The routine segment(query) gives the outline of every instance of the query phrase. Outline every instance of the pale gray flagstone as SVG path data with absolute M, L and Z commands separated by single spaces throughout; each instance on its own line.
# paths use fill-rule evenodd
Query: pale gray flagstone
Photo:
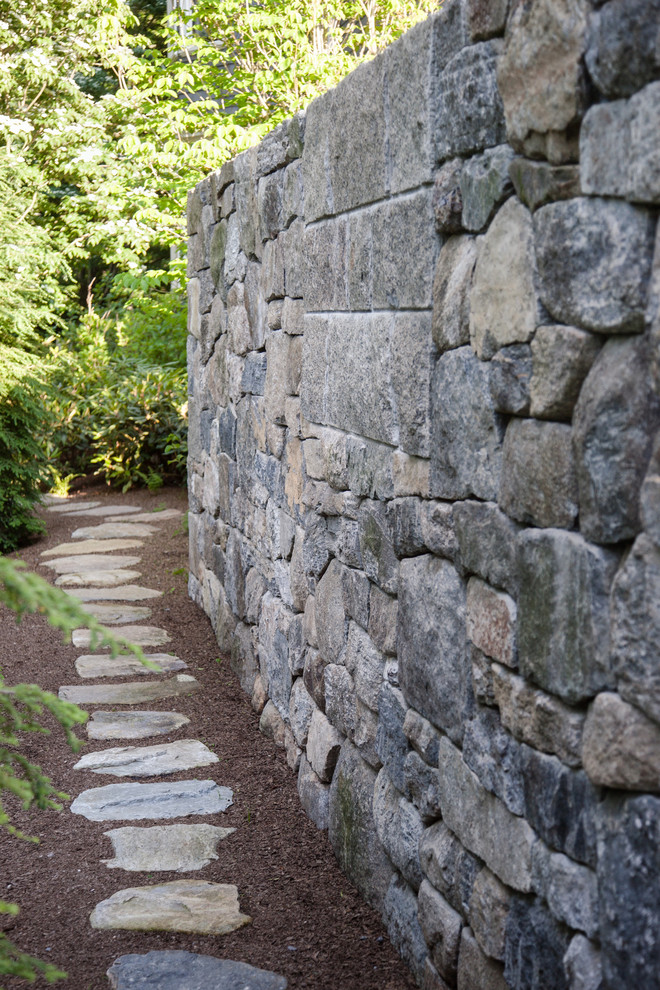
M 119 603 L 89 603 L 84 606 L 86 611 L 103 623 L 112 625 L 119 624 L 132 623 L 150 618 L 153 611 L 148 607 L 131 605 Z
M 99 740 L 122 739 L 140 739 L 163 735 L 168 735 L 189 723 L 190 719 L 185 716 L 175 712 L 149 711 L 94 711 L 86 724 L 86 730 L 89 738 Z
M 110 518 L 123 515 L 133 514 L 141 511 L 140 507 L 127 505 L 110 505 L 104 506 L 100 503 L 99 506 L 88 508 L 78 511 L 73 511 L 69 514 L 73 515 L 99 517 L 108 516 Z
M 123 889 L 98 904 L 90 916 L 91 926 L 96 929 L 109 929 L 151 931 L 169 931 L 219 935 L 231 932 L 251 922 L 251 918 L 240 911 L 238 890 L 235 885 L 213 883 L 208 881 L 196 879 L 171 881 L 167 883 Z
M 93 554 L 101 554 L 107 552 L 132 549 L 144 546 L 143 540 L 119 539 L 113 539 L 99 540 L 89 539 L 75 542 L 59 544 L 55 547 L 41 552 L 40 556 L 62 556 L 72 554 L 82 555 Z
M 70 806 L 71 813 L 79 814 L 92 821 L 134 821 L 148 819 L 169 819 L 197 815 L 210 815 L 223 812 L 233 804 L 233 793 L 229 788 L 219 786 L 215 781 L 207 779 L 149 783 L 129 782 L 115 783 L 83 791 Z
M 181 510 L 175 509 L 165 509 L 165 510 L 154 512 L 143 512 L 138 515 L 132 516 L 129 521 L 132 523 L 141 523 L 154 524 L 182 516 Z M 112 521 L 110 519 L 106 521 Z
M 115 747 L 83 755 L 73 768 L 121 777 L 146 777 L 167 775 L 219 762 L 218 757 L 204 744 L 198 740 L 190 739 L 183 739 L 174 742 L 162 743 L 146 746 L 131 746 Z
M 132 705 L 189 694 L 199 689 L 201 685 L 194 678 L 187 675 L 177 675 L 177 677 L 162 681 L 142 683 L 138 682 L 129 682 L 117 684 L 87 685 L 74 685 L 64 686 L 59 689 L 58 697 L 79 704 L 121 704 Z
M 114 587 L 81 587 L 71 591 L 67 591 L 68 594 L 82 602 L 137 601 L 151 599 L 162 596 L 163 592 L 153 589 L 130 584 Z M 69 584 L 68 580 L 64 582 L 60 577 L 55 584 Z
M 97 573 L 101 571 L 110 571 L 122 568 L 129 568 L 139 563 L 141 559 L 139 556 L 119 555 L 89 554 L 87 555 L 70 555 L 51 560 L 40 561 L 41 566 L 52 568 L 57 574 L 72 574 Z
M 127 625 L 117 634 L 134 645 L 143 646 L 158 646 L 163 645 L 171 641 L 170 635 L 162 628 L 150 626 Z M 91 646 L 92 634 L 90 629 L 77 629 L 72 632 L 72 644 L 77 647 L 87 647 Z
M 119 868 L 133 872 L 185 872 L 199 870 L 218 858 L 216 847 L 220 841 L 233 833 L 235 828 L 224 828 L 208 824 L 175 824 L 142 828 L 128 826 L 110 830 L 103 834 L 111 839 L 115 859 L 100 860 L 110 868 Z
M 288 985 L 285 977 L 275 973 L 256 968 L 245 963 L 177 950 L 155 950 L 144 954 L 129 954 L 119 957 L 107 972 L 111 990 L 186 990 L 286 990 Z
M 157 670 L 145 666 L 137 658 L 127 656 L 111 657 L 107 655 L 89 654 L 79 657 L 75 664 L 78 675 L 83 678 L 92 678 L 153 675 L 187 669 L 187 664 L 179 658 L 170 654 L 158 653 L 154 654 L 145 654 L 146 658 L 157 665 L 161 669 Z
M 99 539 L 104 540 L 112 538 L 145 538 L 152 535 L 157 531 L 152 527 L 146 524 L 134 523 L 130 520 L 123 522 L 108 522 L 97 525 L 80 527 L 72 532 L 72 539 Z
M 55 584 L 62 587 L 83 588 L 90 586 L 100 589 L 110 589 L 119 586 L 127 586 L 126 582 L 141 578 L 141 572 L 118 568 L 105 570 L 93 569 L 86 571 L 75 571 L 71 573 L 65 573 L 56 579 Z M 51 561 L 45 566 L 53 566 Z
M 67 497 L 45 496 L 44 499 L 50 507 L 46 510 L 50 512 L 68 513 L 98 507 L 101 503 L 98 501 L 81 501 L 77 503 L 73 501 L 69 501 Z

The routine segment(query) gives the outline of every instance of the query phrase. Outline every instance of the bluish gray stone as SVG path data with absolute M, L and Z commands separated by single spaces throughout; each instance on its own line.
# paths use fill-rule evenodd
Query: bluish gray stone
M 374 789 L 373 806 L 374 823 L 380 840 L 391 861 L 400 871 L 410 885 L 417 891 L 422 880 L 418 846 L 423 830 L 423 825 L 418 811 L 394 786 L 385 767 L 377 775 Z
M 634 986 L 644 990 L 652 990 L 660 970 L 660 942 L 658 920 L 658 891 L 660 884 L 660 798 L 653 796 L 626 797 L 614 794 L 605 801 L 598 838 L 598 873 L 604 986 Z
M 645 338 L 635 339 L 616 339 L 608 341 L 597 358 L 583 385 L 574 415 L 574 439 L 580 500 L 580 527 L 586 538 L 601 543 L 615 543 L 635 536 L 639 530 L 639 494 L 650 457 L 654 437 L 660 423 L 660 401 L 654 391 L 651 379 L 649 345 Z
M 418 810 L 422 821 L 427 824 L 441 817 L 441 808 L 440 771 L 426 763 L 417 752 L 412 751 L 405 757 L 404 768 L 404 777 L 406 785 L 406 790 L 411 796 L 413 803 Z
M 212 780 L 184 780 L 172 783 L 121 783 L 108 785 L 83 791 L 71 804 L 70 811 L 74 814 L 80 814 L 92 821 L 132 820 L 177 818 L 192 815 L 216 814 L 225 810 L 233 804 L 233 793 L 228 787 L 220 787 Z
M 397 638 L 400 683 L 406 700 L 422 715 L 457 741 L 462 737 L 464 721 L 472 705 L 471 672 L 466 644 L 465 618 L 466 590 L 454 567 L 447 561 L 428 555 L 401 562 Z
M 520 750 L 520 746 L 502 726 L 497 712 L 491 709 L 480 709 L 466 725 L 463 743 L 463 755 L 465 762 L 477 776 L 485 788 L 499 797 L 510 811 L 517 815 L 523 815 L 525 807 Z
M 378 710 L 379 716 L 376 740 L 376 748 L 383 765 L 387 766 L 389 775 L 397 789 L 404 794 L 408 793 L 404 768 L 405 759 L 409 751 L 409 744 L 403 728 L 407 707 L 402 692 L 385 681 L 380 690 Z
M 453 516 L 459 548 L 459 568 L 461 572 L 476 574 L 492 585 L 503 588 L 512 595 L 517 596 L 519 584 L 518 537 L 521 527 L 513 522 L 493 503 L 465 500 L 453 505 Z
M 563 963 L 570 939 L 570 932 L 555 920 L 542 902 L 529 898 L 513 897 L 507 920 L 504 975 L 508 986 L 523 990 L 569 990 Z
M 579 865 L 561 853 L 554 853 L 549 858 L 549 880 L 545 896 L 551 911 L 556 918 L 570 927 L 584 932 L 590 937 L 597 936 L 599 927 L 598 912 L 598 888 L 596 872 L 587 867 Z
M 464 347 L 444 353 L 437 362 L 432 380 L 431 493 L 439 498 L 462 499 L 473 495 L 483 500 L 495 499 L 498 493 L 501 469 L 503 424 L 494 409 L 490 393 L 488 367 L 478 359 L 470 347 Z
M 611 683 L 608 624 L 609 618 L 609 592 L 619 555 L 587 543 L 576 534 L 558 530 L 527 530 L 520 536 L 520 594 L 518 602 L 518 649 L 520 672 L 535 683 L 571 704 L 586 700 Z
M 497 46 L 492 42 L 487 41 L 463 48 L 449 61 L 436 80 L 435 104 L 437 108 L 434 129 L 436 137 L 436 155 L 439 161 L 458 155 L 464 156 L 501 143 L 506 139 L 504 112 L 496 78 Z
M 540 753 L 523 743 L 521 747 L 521 759 L 525 796 L 525 816 L 537 833 L 553 848 L 582 863 L 592 866 L 596 866 L 596 834 L 599 815 L 599 789 L 593 786 L 584 772 L 568 769 L 557 757 Z
M 573 452 L 571 427 L 567 424 L 551 423 L 513 418 L 508 425 L 503 446 L 502 480 L 499 496 L 499 504 L 504 511 L 517 521 L 542 527 L 573 528 L 578 512 L 578 488 Z
M 583 935 L 579 934 L 574 936 L 564 957 L 564 965 L 571 990 L 603 990 L 601 954 L 598 948 Z
M 650 212 L 618 200 L 591 198 L 577 198 L 544 206 L 533 215 L 541 300 L 553 318 L 562 323 L 573 324 L 601 333 L 633 333 L 642 332 L 653 249 L 654 222 Z
M 421 978 L 425 959 L 427 954 L 427 946 L 418 919 L 418 904 L 414 892 L 399 876 L 395 875 L 392 879 L 387 891 L 383 905 L 383 918 L 390 940 L 418 980 Z
M 463 225 L 466 230 L 477 232 L 483 230 L 489 222 L 498 206 L 513 192 L 513 186 L 509 174 L 509 166 L 516 154 L 507 144 L 487 150 L 484 154 L 468 159 L 461 173 L 460 185 L 462 198 L 462 217 Z
M 266 354 L 263 352 L 251 352 L 247 355 L 244 367 L 241 385 L 243 391 L 257 395 L 263 395 L 266 376 Z
M 115 960 L 107 973 L 112 990 L 207 990 L 211 986 L 216 990 L 243 990 L 248 987 L 252 990 L 285 990 L 288 985 L 285 977 L 238 962 L 177 950 L 155 950 L 143 955 L 135 954 L 124 955 Z
M 500 348 L 489 363 L 490 375 L 489 381 L 491 395 L 494 407 L 497 412 L 521 416 L 530 412 L 530 380 L 532 376 L 532 351 L 528 344 L 515 344 Z
M 591 367 L 602 345 L 599 337 L 576 328 L 559 325 L 539 326 L 531 345 L 532 371 L 529 383 L 530 411 L 532 416 L 544 419 L 570 421 L 581 386 Z
M 459 913 L 452 908 L 442 895 L 438 893 L 428 881 L 424 880 L 418 893 L 418 912 L 420 925 L 430 951 L 430 955 L 434 965 L 441 978 L 454 982 L 456 978 L 458 963 L 461 930 L 463 926 L 463 919 Z
M 589 42 L 585 58 L 591 78 L 602 93 L 611 98 L 631 95 L 660 74 L 660 3 L 656 0 L 612 0 L 598 11 L 592 21 Z

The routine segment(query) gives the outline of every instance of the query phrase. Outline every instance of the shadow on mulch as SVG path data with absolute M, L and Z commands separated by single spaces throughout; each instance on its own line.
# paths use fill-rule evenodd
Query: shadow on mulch
M 149 703 L 148 709 L 177 711 L 191 718 L 191 724 L 163 739 L 199 738 L 221 758 L 219 764 L 179 774 L 178 778 L 212 778 L 234 790 L 234 805 L 213 822 L 238 829 L 218 846 L 219 859 L 195 874 L 162 873 L 150 875 L 108 869 L 100 860 L 112 857 L 111 843 L 102 833 L 124 822 L 93 823 L 66 810 L 27 813 L 7 801 L 14 824 L 40 840 L 36 845 L 1 835 L 0 898 L 18 903 L 21 909 L 17 918 L 0 917 L 1 926 L 19 947 L 66 970 L 69 978 L 59 985 L 70 990 L 105 990 L 107 969 L 120 954 L 161 949 L 180 949 L 234 959 L 286 975 L 290 990 L 411 990 L 414 980 L 386 938 L 380 917 L 365 904 L 337 865 L 326 835 L 313 825 L 299 806 L 295 777 L 281 752 L 258 732 L 258 720 L 225 659 L 221 657 L 208 618 L 186 596 L 188 539 L 179 519 L 163 522 L 141 551 L 139 584 L 164 591 L 162 597 L 146 603 L 154 610 L 149 623 L 166 628 L 173 640 L 164 649 L 181 657 L 204 689 L 185 698 Z M 241 909 L 253 917 L 253 924 L 226 936 L 94 931 L 87 920 L 96 903 L 123 887 L 180 879 L 187 875 L 238 885 Z M 11 613 L 0 606 L 0 659 L 8 683 L 34 682 L 55 693 L 61 685 L 79 683 L 73 662 L 83 651 L 65 643 L 41 616 L 27 616 L 17 626 Z M 27 735 L 22 752 L 44 769 L 58 787 L 73 797 L 85 789 L 118 779 L 72 769 L 75 759 L 57 727 L 51 736 Z M 75 499 L 139 505 L 146 512 L 162 506 L 186 509 L 186 491 L 169 487 L 153 495 L 142 491 L 119 495 L 100 485 L 77 492 Z M 44 513 L 49 532 L 39 542 L 15 555 L 52 581 L 53 571 L 39 565 L 41 551 L 70 540 L 74 525 L 64 514 Z M 11 990 L 27 985 L 21 980 L 5 978 L 1 984 Z M 121 743 L 90 742 L 86 753 Z M 75 525 L 97 525 L 103 520 L 80 516 Z M 184 822 L 210 821 L 209 817 L 189 817 Z

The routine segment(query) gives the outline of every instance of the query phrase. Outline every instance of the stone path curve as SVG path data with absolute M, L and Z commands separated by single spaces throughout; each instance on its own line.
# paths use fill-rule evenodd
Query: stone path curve
M 235 831 L 216 824 L 220 815 L 234 802 L 231 789 L 213 779 L 143 783 L 148 779 L 195 768 L 217 766 L 218 758 L 194 736 L 161 744 L 153 740 L 185 725 L 194 731 L 187 718 L 175 712 L 154 712 L 134 708 L 146 702 L 186 694 L 203 687 L 192 675 L 176 673 L 187 665 L 172 653 L 145 654 L 157 668 L 145 668 L 132 658 L 113 658 L 101 651 L 78 656 L 75 666 L 78 678 L 141 677 L 141 681 L 62 685 L 59 697 L 81 704 L 124 706 L 123 711 L 95 711 L 86 725 L 89 739 L 127 742 L 82 756 L 73 767 L 128 780 L 83 790 L 72 803 L 69 811 L 95 822 L 116 822 L 120 825 L 104 833 L 113 843 L 114 859 L 102 861 L 110 868 L 151 875 L 160 871 L 194 874 L 219 856 L 217 847 Z M 135 623 L 151 616 L 150 607 L 126 604 L 159 596 L 159 592 L 130 583 L 139 577 L 139 556 L 119 556 L 114 551 L 139 549 L 157 530 L 158 521 L 173 517 L 173 510 L 157 515 L 140 512 L 138 507 L 125 505 L 103 506 L 94 501 L 69 504 L 60 499 L 48 499 L 48 511 L 63 513 L 72 523 L 71 541 L 43 552 L 43 562 L 58 574 L 55 582 L 88 606 L 89 611 L 129 640 L 143 647 L 161 647 L 171 640 L 165 629 Z M 191 932 L 221 936 L 251 922 L 251 918 L 241 912 L 238 887 L 190 877 L 179 880 L 120 888 L 94 908 L 89 923 L 96 929 Z M 116 990 L 147 990 L 154 987 L 172 990 L 285 990 L 287 982 L 283 976 L 225 959 L 181 951 L 155 951 L 119 957 L 108 970 L 109 985 Z M 151 824 L 156 821 L 179 819 L 192 815 L 208 815 L 210 824 Z M 90 645 L 88 630 L 74 630 L 71 642 L 80 648 Z M 82 516 L 101 519 L 97 525 L 79 525 Z

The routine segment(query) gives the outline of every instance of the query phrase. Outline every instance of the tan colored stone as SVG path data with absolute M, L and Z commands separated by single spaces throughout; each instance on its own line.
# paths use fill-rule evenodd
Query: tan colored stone
M 76 685 L 64 686 L 59 689 L 58 697 L 81 705 L 90 704 L 120 704 L 133 705 L 188 694 L 198 690 L 201 686 L 195 679 L 187 675 L 178 675 L 177 677 L 164 681 L 148 683 L 130 682 L 115 684 L 89 685 Z
M 113 521 L 91 526 L 87 526 L 76 529 L 72 534 L 72 539 L 97 539 L 104 540 L 114 538 L 143 538 L 153 535 L 156 531 L 149 525 L 130 522 L 117 522 Z
M 76 542 L 61 544 L 53 548 L 43 551 L 40 556 L 47 557 L 73 555 L 84 555 L 132 549 L 144 546 L 143 540 L 115 539 L 99 540 L 89 539 Z
M 605 692 L 598 695 L 590 707 L 585 725 L 582 752 L 584 768 L 594 784 L 625 790 L 660 791 L 660 726 L 648 718 L 640 711 L 620 698 L 616 693 Z
M 67 593 L 82 602 L 107 602 L 111 601 L 128 602 L 151 599 L 161 597 L 164 592 L 134 585 L 124 585 L 116 587 L 81 587 Z M 55 583 L 71 586 L 72 582 L 59 580 Z
M 468 638 L 486 655 L 510 667 L 516 666 L 515 626 L 516 622 L 516 604 L 508 594 L 495 590 L 479 578 L 473 577 L 468 581 L 466 622 Z
M 111 840 L 115 859 L 100 860 L 110 868 L 118 868 L 134 872 L 185 872 L 199 870 L 218 858 L 216 848 L 219 842 L 235 832 L 235 828 L 224 828 L 206 824 L 175 824 L 145 828 L 130 826 L 109 830 L 103 834 Z
M 86 725 L 87 736 L 91 739 L 99 740 L 122 739 L 139 739 L 170 734 L 191 722 L 187 717 L 175 712 L 137 711 L 97 711 L 92 713 Z
M 187 664 L 179 658 L 169 654 L 157 653 L 144 655 L 146 659 L 157 665 L 157 669 L 145 666 L 135 657 L 123 656 L 115 657 L 95 654 L 83 655 L 76 660 L 76 671 L 81 678 L 117 677 L 166 673 L 187 669 Z
M 470 923 L 475 937 L 481 948 L 488 956 L 501 961 L 504 960 L 506 924 L 510 902 L 510 892 L 487 867 L 483 867 L 477 875 L 470 897 L 469 908 Z
M 124 627 L 119 635 L 133 645 L 144 646 L 159 646 L 171 641 L 170 635 L 164 630 L 158 627 L 130 625 Z M 91 646 L 92 632 L 88 629 L 77 629 L 72 632 L 72 642 L 75 647 L 87 647 Z
M 126 889 L 117 892 L 97 905 L 89 918 L 92 928 L 143 931 L 165 931 L 220 935 L 229 933 L 251 922 L 251 918 L 240 912 L 237 886 L 217 884 L 199 880 L 181 880 L 167 883 Z
M 122 585 L 126 586 L 125 582 L 141 578 L 141 572 L 124 569 L 92 570 L 84 572 L 65 573 L 56 579 L 55 584 L 65 588 L 79 588 L 112 589 Z
M 74 769 L 122 777 L 146 777 L 167 775 L 219 762 L 218 757 L 199 741 L 191 739 L 183 739 L 173 742 L 139 747 L 133 746 L 117 747 L 86 754 L 74 765 Z
M 96 554 L 63 556 L 55 559 L 42 561 L 40 565 L 52 568 L 58 574 L 97 574 L 104 571 L 117 571 L 118 569 L 129 568 L 139 563 L 141 558 L 137 556 L 102 554 Z M 127 579 L 122 576 L 122 581 Z M 137 572 L 135 576 L 141 576 Z

